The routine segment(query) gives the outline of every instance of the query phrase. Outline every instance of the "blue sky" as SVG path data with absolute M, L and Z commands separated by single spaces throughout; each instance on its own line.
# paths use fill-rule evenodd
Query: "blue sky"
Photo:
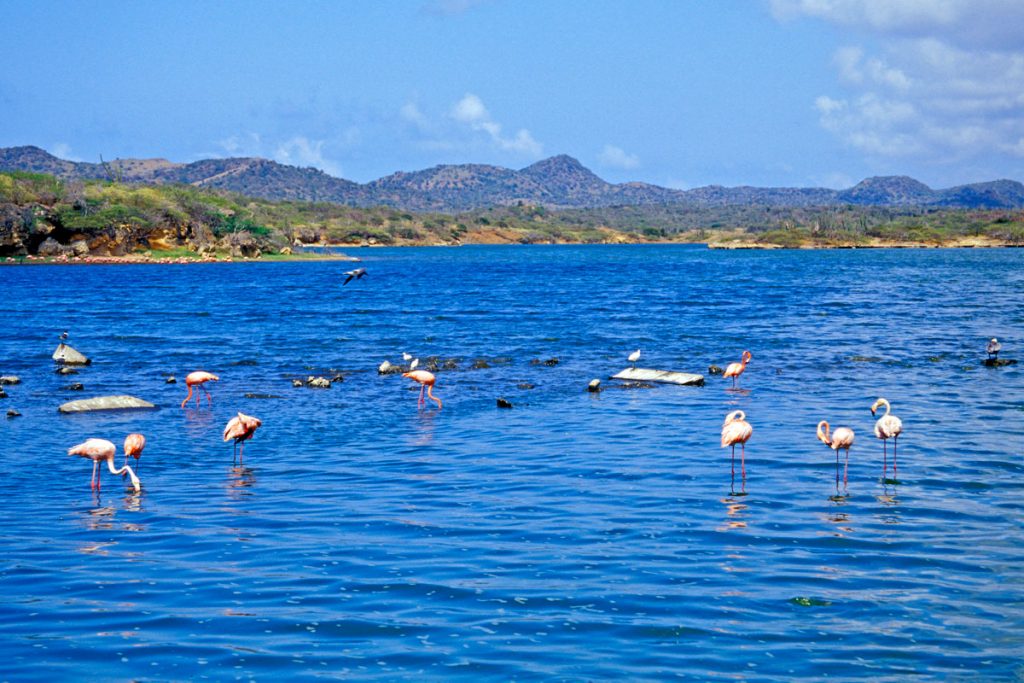
M 843 188 L 871 175 L 910 175 L 936 188 L 1000 178 L 1024 179 L 1024 3 L 1014 0 L 681 0 L 613 2 L 598 0 L 418 0 L 367 2 L 69 2 L 1 0 L 6 68 L 0 70 L 0 146 L 35 144 L 65 158 L 90 161 L 120 157 L 162 157 L 183 162 L 217 156 L 262 156 L 363 182 L 388 174 L 446 163 L 484 163 L 519 168 L 554 154 L 571 154 L 608 181 L 638 180 L 681 189 L 705 185 L 816 186 Z

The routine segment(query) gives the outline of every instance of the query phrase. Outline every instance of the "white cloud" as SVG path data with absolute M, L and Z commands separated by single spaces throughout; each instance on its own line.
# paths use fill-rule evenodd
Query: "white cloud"
M 334 162 L 325 158 L 323 154 L 324 140 L 311 140 L 302 136 L 296 136 L 278 145 L 273 157 L 278 162 L 291 165 L 317 168 L 333 176 L 341 177 L 342 173 L 341 168 Z
M 468 93 L 451 108 L 450 115 L 453 120 L 475 131 L 485 133 L 492 143 L 501 150 L 515 153 L 530 157 L 540 157 L 543 152 L 543 145 L 535 140 L 528 130 L 520 129 L 510 137 L 503 134 L 501 125 L 494 120 L 481 99 L 476 94 Z
M 427 128 L 428 124 L 426 117 L 420 110 L 416 103 L 409 102 L 402 106 L 399 113 L 401 119 L 421 129 Z
M 632 169 L 640 166 L 640 161 L 638 155 L 626 153 L 622 148 L 608 144 L 603 149 L 597 158 L 604 166 L 625 169 Z
M 776 18 L 821 20 L 849 30 L 846 39 L 864 39 L 837 49 L 832 57 L 837 76 L 837 92 L 822 93 L 814 102 L 821 126 L 851 146 L 877 158 L 904 157 L 951 167 L 974 161 L 986 165 L 1020 157 L 1018 141 L 1024 140 L 1024 30 L 1024 1 L 997 0 L 771 0 Z
M 50 153 L 57 157 L 69 161 L 78 162 L 83 161 L 73 153 L 69 144 L 63 142 L 53 143 L 50 149 Z

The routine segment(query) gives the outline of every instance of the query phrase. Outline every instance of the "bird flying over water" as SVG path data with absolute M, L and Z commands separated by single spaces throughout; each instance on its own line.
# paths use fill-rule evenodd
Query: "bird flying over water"
M 360 279 L 367 274 L 366 268 L 358 268 L 350 271 L 347 271 L 344 273 L 347 277 L 343 284 L 347 284 L 353 279 Z
M 741 357 L 741 362 L 736 362 L 729 364 L 723 374 L 723 378 L 732 377 L 733 379 L 733 386 L 735 387 L 739 376 L 743 373 L 747 364 L 752 359 L 752 354 L 748 351 L 745 350 Z
M 90 488 L 100 490 L 100 480 L 98 468 L 101 461 L 105 461 L 111 473 L 118 475 L 122 475 L 126 473 L 130 476 L 132 484 L 136 492 L 141 490 L 140 481 L 130 466 L 126 465 L 119 469 L 114 467 L 114 459 L 116 448 L 114 444 L 106 439 L 91 438 L 80 444 L 71 447 L 68 451 L 68 455 L 76 455 L 90 459 L 94 462 Z
M 202 389 L 208 398 L 208 405 L 212 405 L 212 398 L 210 394 L 203 385 L 206 381 L 219 381 L 219 376 L 203 371 L 196 371 L 187 375 L 185 380 L 188 390 L 187 395 L 180 406 L 184 408 L 193 394 L 193 386 L 196 385 Z M 197 409 L 200 405 L 200 397 L 197 391 L 196 395 Z
M 898 417 L 890 414 L 890 404 L 885 398 L 878 398 L 871 407 L 871 412 L 873 416 L 879 407 L 884 406 L 885 414 L 877 420 L 874 429 L 875 436 L 883 441 L 883 481 L 885 477 L 887 469 L 887 439 L 892 438 L 894 442 L 894 479 L 897 475 L 896 453 L 898 436 L 902 433 L 902 422 Z
M 827 421 L 822 420 L 817 427 L 817 437 L 827 446 L 835 451 L 836 457 L 836 479 L 838 483 L 839 449 L 845 449 L 846 453 L 846 464 L 844 470 L 844 486 L 847 482 L 849 450 L 853 444 L 855 436 L 853 430 L 845 427 L 837 428 L 830 436 L 830 427 Z
M 994 359 L 998 357 L 998 353 L 999 353 L 1001 349 L 1001 345 L 996 338 L 992 338 L 988 343 L 986 347 L 986 351 L 990 359 Z

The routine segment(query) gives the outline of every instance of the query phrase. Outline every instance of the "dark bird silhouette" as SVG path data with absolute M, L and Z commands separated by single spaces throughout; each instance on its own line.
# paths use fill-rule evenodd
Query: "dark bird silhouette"
M 63 344 L 68 338 L 68 331 L 64 330 L 60 336 L 60 340 Z
M 367 274 L 366 268 L 358 268 L 344 273 L 347 277 L 343 284 L 348 284 L 351 280 L 356 279 L 360 279 Z
M 1001 345 L 996 338 L 992 338 L 987 344 L 986 351 L 990 359 L 996 359 L 1000 350 L 1001 350 Z

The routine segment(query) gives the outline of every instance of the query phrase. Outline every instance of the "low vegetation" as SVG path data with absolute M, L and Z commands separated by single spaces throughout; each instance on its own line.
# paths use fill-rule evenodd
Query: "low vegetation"
M 46 174 L 0 173 L 0 255 L 34 254 L 74 244 L 86 244 L 90 253 L 119 254 L 147 251 L 156 256 L 229 253 L 247 244 L 260 255 L 288 254 L 296 245 L 405 245 L 478 243 L 712 242 L 785 247 L 875 245 L 881 243 L 953 243 L 970 239 L 1016 245 L 1024 244 L 1024 212 L 1017 210 L 982 210 L 846 206 L 788 208 L 748 206 L 624 206 L 594 209 L 553 209 L 525 203 L 453 214 L 412 212 L 383 207 L 360 208 L 324 202 L 272 201 L 186 186 L 146 186 L 100 181 L 62 181 Z

